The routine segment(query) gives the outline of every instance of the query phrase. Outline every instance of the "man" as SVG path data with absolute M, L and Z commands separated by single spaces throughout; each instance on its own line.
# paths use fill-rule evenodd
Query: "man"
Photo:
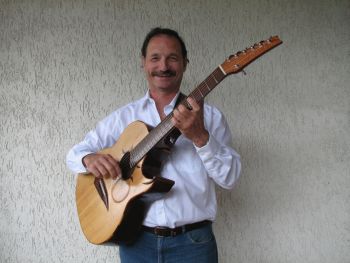
M 143 230 L 136 242 L 130 246 L 123 245 L 119 246 L 121 262 L 217 262 L 217 246 L 212 230 L 211 222 L 215 219 L 217 207 L 215 192 L 215 184 L 230 190 L 240 175 L 240 156 L 229 146 L 231 142 L 231 135 L 227 124 L 223 116 L 217 108 L 187 98 L 188 106 L 180 105 L 174 109 L 175 103 L 179 95 L 182 78 L 188 63 L 187 52 L 184 42 L 177 32 L 170 29 L 155 28 L 146 36 L 142 49 L 142 64 L 148 83 L 148 92 L 144 97 L 117 110 L 101 121 L 93 131 L 89 132 L 83 141 L 72 148 L 67 156 L 67 163 L 70 169 L 76 173 L 90 172 L 97 177 L 111 176 L 115 178 L 122 175 L 118 161 L 111 156 L 97 153 L 101 149 L 112 146 L 116 141 L 127 125 L 136 120 L 140 120 L 152 126 L 157 126 L 166 116 L 172 112 L 171 120 L 174 126 L 180 130 L 182 134 L 177 140 L 170 154 L 165 158 L 161 172 L 161 176 L 175 181 L 175 185 L 162 199 L 154 201 L 150 205 L 143 222 Z M 158 227 L 165 231 L 157 231 Z

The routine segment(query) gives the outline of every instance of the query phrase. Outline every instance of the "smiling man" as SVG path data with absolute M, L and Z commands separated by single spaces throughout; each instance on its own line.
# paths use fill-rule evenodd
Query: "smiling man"
M 67 165 L 75 173 L 92 173 L 95 177 L 102 178 L 111 176 L 115 178 L 122 176 L 119 161 L 108 155 L 98 153 L 101 149 L 112 146 L 116 142 L 123 131 L 130 123 L 140 120 L 152 126 L 157 126 L 167 115 L 172 114 L 171 123 L 183 134 L 178 139 L 169 155 L 163 158 L 161 176 L 174 181 L 175 185 L 170 191 L 160 199 L 149 204 L 138 239 L 131 245 L 119 244 L 120 259 L 122 263 L 135 262 L 217 262 L 218 258 L 216 242 L 212 229 L 212 223 L 215 219 L 217 208 L 215 192 L 215 184 L 230 190 L 240 175 L 240 156 L 230 147 L 231 141 L 231 134 L 225 119 L 218 109 L 205 103 L 198 103 L 188 97 L 188 106 L 181 105 L 174 107 L 180 95 L 180 89 L 182 78 L 188 63 L 187 52 L 184 42 L 175 30 L 163 28 L 155 28 L 148 33 L 141 48 L 143 68 L 148 82 L 148 92 L 143 98 L 125 105 L 108 116 L 98 124 L 96 128 L 88 133 L 83 141 L 73 147 L 67 155 Z

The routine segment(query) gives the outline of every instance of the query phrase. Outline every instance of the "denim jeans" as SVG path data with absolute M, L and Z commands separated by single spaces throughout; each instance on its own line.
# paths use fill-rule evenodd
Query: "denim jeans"
M 200 263 L 218 263 L 218 257 L 216 241 L 210 224 L 205 226 L 173 237 L 162 237 L 143 231 L 138 240 L 132 246 L 120 245 L 119 248 L 121 263 L 189 263 L 193 262 Z

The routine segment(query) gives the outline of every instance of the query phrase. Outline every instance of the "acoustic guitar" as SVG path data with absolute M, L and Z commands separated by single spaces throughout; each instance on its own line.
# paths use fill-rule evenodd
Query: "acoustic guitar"
M 94 244 L 118 243 L 122 242 L 126 244 L 131 243 L 136 239 L 142 225 L 148 203 L 160 198 L 172 188 L 175 182 L 160 176 L 161 159 L 164 154 L 169 152 L 180 134 L 179 130 L 174 127 L 171 120 L 173 114 L 169 114 L 161 123 L 154 128 L 140 121 L 136 121 L 130 124 L 123 132 L 116 143 L 112 147 L 104 149 L 100 153 L 109 154 L 119 161 L 123 176 L 115 180 L 108 178 L 99 179 L 90 174 L 79 174 L 77 179 L 76 192 L 76 202 L 79 219 L 82 230 L 88 241 Z M 200 102 L 228 75 L 239 72 L 250 63 L 268 51 L 282 43 L 278 35 L 262 41 L 231 56 L 220 65 L 202 82 L 188 96 Z M 185 95 L 180 102 L 189 108 Z

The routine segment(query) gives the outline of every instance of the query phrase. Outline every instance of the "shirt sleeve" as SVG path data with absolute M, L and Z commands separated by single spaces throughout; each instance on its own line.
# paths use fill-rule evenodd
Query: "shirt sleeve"
M 95 129 L 90 131 L 85 137 L 84 140 L 72 147 L 69 151 L 66 157 L 66 163 L 68 167 L 72 172 L 77 173 L 86 173 L 87 171 L 82 162 L 83 157 L 89 154 L 97 152 L 105 148 L 113 145 L 116 141 L 120 134 L 116 120 L 116 119 L 112 114 L 97 124 Z
M 195 146 L 197 152 L 203 163 L 209 177 L 211 177 L 220 187 L 227 189 L 232 189 L 240 175 L 241 167 L 240 155 L 231 147 L 232 138 L 230 130 L 224 117 L 220 112 L 216 112 L 214 117 L 212 117 L 212 124 L 208 125 L 209 135 L 209 140 L 205 146 L 199 148 Z

